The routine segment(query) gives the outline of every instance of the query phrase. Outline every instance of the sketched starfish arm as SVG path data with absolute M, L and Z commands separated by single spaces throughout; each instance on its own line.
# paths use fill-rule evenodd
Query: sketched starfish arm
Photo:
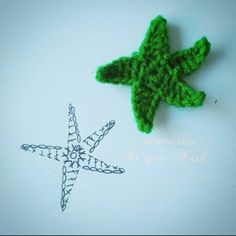
M 105 162 L 90 155 L 87 159 L 83 164 L 82 168 L 86 170 L 93 171 L 101 173 L 110 174 L 112 173 L 117 174 L 122 174 L 126 171 L 123 168 L 109 164 L 108 164 Z
M 81 139 L 80 133 L 78 125 L 77 120 L 75 113 L 75 108 L 70 104 L 69 103 L 68 116 L 68 139 L 67 141 L 69 146 L 76 145 L 79 143 L 80 143 Z
M 71 165 L 71 163 L 69 162 L 64 162 L 62 169 L 62 175 L 61 194 L 61 208 L 63 212 L 65 210 L 68 203 L 69 199 L 70 196 L 76 180 L 79 172 L 79 168 L 75 165 Z
M 60 146 L 56 146 L 41 144 L 37 145 L 33 144 L 22 144 L 20 148 L 24 151 L 28 152 L 35 153 L 43 157 L 45 157 L 49 159 L 53 159 L 57 161 L 64 161 L 65 159 L 65 157 L 63 155 L 63 148 Z
M 181 50 L 176 52 L 171 55 L 170 62 L 174 68 L 178 68 L 178 69 L 182 75 L 189 75 L 194 71 L 198 69 L 206 57 L 209 52 L 210 48 L 210 43 L 207 39 L 206 37 L 202 37 L 201 39 L 196 42 L 195 42 L 194 46 L 188 49 Z
M 87 153 L 91 153 L 95 151 L 96 149 L 104 139 L 105 135 L 107 135 L 113 127 L 115 125 L 115 121 L 114 120 L 110 120 L 112 121 L 107 122 L 98 130 L 92 133 L 83 140 L 83 143 L 85 143 L 87 148 L 86 147 L 86 151 Z

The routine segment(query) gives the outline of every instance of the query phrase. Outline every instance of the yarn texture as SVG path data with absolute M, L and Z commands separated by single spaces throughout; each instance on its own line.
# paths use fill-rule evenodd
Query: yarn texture
M 127 85 L 131 86 L 131 95 L 132 107 L 137 125 L 139 130 L 146 133 L 150 133 L 152 129 L 154 117 L 159 101 L 162 100 L 171 105 L 178 107 L 197 107 L 202 105 L 206 95 L 201 91 L 196 91 L 185 82 L 181 78 L 192 73 L 193 71 L 197 70 L 210 50 L 210 44 L 206 37 L 203 37 L 194 44 L 193 47 L 175 52 L 171 54 L 169 51 L 169 47 L 167 29 L 167 21 L 161 15 L 151 21 L 149 28 L 141 45 L 138 51 L 127 57 L 121 57 L 108 64 L 97 67 L 96 78 L 97 81 L 105 83 Z

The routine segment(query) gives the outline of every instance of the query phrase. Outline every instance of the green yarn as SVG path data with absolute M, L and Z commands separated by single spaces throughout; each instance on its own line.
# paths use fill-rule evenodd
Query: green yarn
M 194 46 L 188 49 L 178 51 L 172 54 L 169 53 L 169 47 L 166 23 L 168 23 L 161 15 L 151 21 L 150 26 L 140 47 L 138 52 L 133 53 L 130 57 L 122 57 L 108 64 L 98 67 L 96 77 L 97 81 L 107 83 L 127 85 L 131 85 L 131 95 L 132 107 L 139 130 L 146 133 L 150 133 L 152 129 L 155 112 L 159 101 L 163 100 L 169 104 L 179 107 L 196 107 L 202 105 L 205 98 L 205 93 L 196 91 L 189 86 L 186 82 L 179 78 L 190 74 L 198 68 L 210 50 L 210 44 L 206 37 L 202 38 L 195 43 Z

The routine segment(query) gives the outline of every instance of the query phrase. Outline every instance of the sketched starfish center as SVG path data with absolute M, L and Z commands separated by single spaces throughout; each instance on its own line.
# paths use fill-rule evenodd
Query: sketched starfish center
M 139 130 L 147 133 L 151 132 L 153 125 L 153 120 L 157 106 L 161 99 L 171 105 L 182 107 L 188 106 L 195 107 L 202 105 L 205 98 L 205 93 L 196 91 L 188 85 L 180 78 L 190 74 L 198 68 L 210 50 L 210 44 L 205 36 L 195 43 L 193 47 L 172 53 L 169 52 L 169 47 L 167 29 L 166 25 L 167 21 L 160 15 L 152 21 L 138 52 L 133 53 L 131 57 L 122 57 L 104 66 L 100 66 L 97 70 L 96 78 L 99 82 L 116 84 L 131 85 L 131 98 L 133 111 Z

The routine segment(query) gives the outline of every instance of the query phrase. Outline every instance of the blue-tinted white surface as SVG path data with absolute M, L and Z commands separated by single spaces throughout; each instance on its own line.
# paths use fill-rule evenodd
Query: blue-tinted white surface
M 236 38 L 235 1 L 110 1 L 0 1 L 0 104 L 1 108 L 0 125 L 0 189 L 0 233 L 9 234 L 152 234 L 195 234 L 236 233 L 236 195 L 235 168 L 236 164 L 235 125 L 236 114 L 235 103 Z M 204 63 L 199 70 L 186 79 L 195 89 L 206 91 L 207 97 L 203 107 L 199 108 L 177 108 L 169 106 L 162 102 L 156 114 L 153 132 L 149 136 L 138 132 L 131 109 L 130 88 L 126 87 L 100 84 L 95 81 L 96 67 L 124 55 L 129 55 L 139 47 L 151 19 L 160 14 L 167 18 L 171 51 L 192 46 L 195 41 L 205 35 L 212 42 L 212 50 Z M 104 175 L 83 171 L 79 175 L 66 211 L 62 213 L 60 207 L 61 164 L 24 152 L 19 148 L 22 143 L 65 145 L 67 134 L 67 110 L 70 102 L 75 106 L 81 133 L 84 137 L 112 119 L 116 120 L 116 125 L 97 150 L 99 158 L 123 167 L 127 172 L 122 175 Z

